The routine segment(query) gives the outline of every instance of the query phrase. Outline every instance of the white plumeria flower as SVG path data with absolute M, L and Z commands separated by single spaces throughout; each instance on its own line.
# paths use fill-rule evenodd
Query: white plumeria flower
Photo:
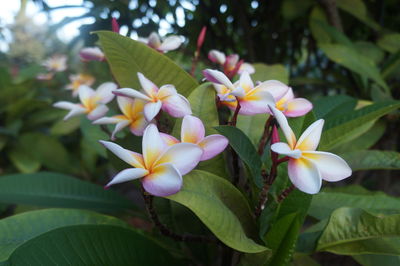
M 295 98 L 293 92 L 293 91 L 290 87 L 287 92 L 280 100 L 276 102 L 276 106 L 275 106 L 278 110 L 282 111 L 285 116 L 288 117 L 297 117 L 302 116 L 308 113 L 313 107 L 312 103 L 306 99 L 302 98 Z
M 278 81 L 272 80 L 266 81 L 254 86 L 253 81 L 252 81 L 248 72 L 244 72 L 240 75 L 240 79 L 233 84 L 225 74 L 216 70 L 207 69 L 203 71 L 203 73 L 207 80 L 213 83 L 221 103 L 227 106 L 232 110 L 235 110 L 237 106 L 237 98 L 241 106 L 238 114 L 247 115 L 251 115 L 270 112 L 268 105 L 275 105 L 275 102 L 282 98 L 286 93 L 289 88 L 284 84 Z
M 45 60 L 42 64 L 48 71 L 55 72 L 61 72 L 66 70 L 67 68 L 67 57 L 64 55 L 53 55 L 53 56 Z
M 148 38 L 139 38 L 138 40 L 146 44 L 150 47 L 160 52 L 165 52 L 163 53 L 170 51 L 175 50 L 183 43 L 182 39 L 178 36 L 173 35 L 166 37 L 162 43 L 158 34 L 154 32 L 152 32 L 149 36 Z
M 173 85 L 164 85 L 159 88 L 153 83 L 145 77 L 142 73 L 138 73 L 138 78 L 141 85 L 143 89 L 144 93 L 138 91 L 130 88 L 123 88 L 113 91 L 116 95 L 140 99 L 145 101 L 146 103 L 144 107 L 144 115 L 147 121 L 150 121 L 154 119 L 162 108 L 167 113 L 174 117 L 182 117 L 192 113 L 189 101 L 182 95 L 177 93 L 177 91 Z
M 170 135 L 164 133 L 160 133 L 164 141 L 169 145 L 173 145 L 180 142 L 187 143 L 192 143 L 198 145 L 203 151 L 200 161 L 208 160 L 214 157 L 223 151 L 227 147 L 228 143 L 228 139 L 220 134 L 213 134 L 205 137 L 205 129 L 202 121 L 198 118 L 191 115 L 186 115 L 183 119 L 181 129 L 181 141 Z
M 143 110 L 145 102 L 139 99 L 134 100 L 126 97 L 118 96 L 117 100 L 120 111 L 121 110 L 122 114 L 109 117 L 103 117 L 99 119 L 94 121 L 93 124 L 116 124 L 114 131 L 112 132 L 111 139 L 114 140 L 117 133 L 126 127 L 129 126 L 130 131 L 137 136 L 142 136 L 145 129 L 149 124 L 144 117 Z
M 78 95 L 78 90 L 81 85 L 92 86 L 95 80 L 96 79 L 92 76 L 88 74 L 84 74 L 80 73 L 79 74 L 71 75 L 69 77 L 71 83 L 66 86 L 66 89 L 71 90 L 72 90 L 72 95 L 75 97 L 79 96 Z
M 111 82 L 107 82 L 102 84 L 98 87 L 96 91 L 89 87 L 85 85 L 80 86 L 78 94 L 81 103 L 74 103 L 65 101 L 61 101 L 53 104 L 54 107 L 69 110 L 71 111 L 63 118 L 66 120 L 74 116 L 77 116 L 83 114 L 87 114 L 88 119 L 95 120 L 103 116 L 108 112 L 108 108 L 105 104 L 111 101 L 114 97 L 112 91 L 116 89 L 117 85 Z
M 79 53 L 80 56 L 83 61 L 103 61 L 105 58 L 105 56 L 103 52 L 97 47 L 86 47 L 82 49 L 81 50 Z
M 352 170 L 342 158 L 334 154 L 326 152 L 316 151 L 319 143 L 324 122 L 324 119 L 319 119 L 309 126 L 297 140 L 291 128 L 290 127 L 284 114 L 274 107 L 270 106 L 271 110 L 284 134 L 288 143 L 279 142 L 271 145 L 271 149 L 275 152 L 289 157 L 288 166 L 288 174 L 291 181 L 298 189 L 306 193 L 315 194 L 319 192 L 322 183 L 322 179 L 330 182 L 334 182 L 342 180 L 348 177 L 352 174 Z
M 256 73 L 254 68 L 251 64 L 239 61 L 239 56 L 236 54 L 234 54 L 227 56 L 222 52 L 217 50 L 210 50 L 208 54 L 208 58 L 214 63 L 216 63 L 222 66 L 223 66 L 224 72 L 224 73 L 228 75 L 233 71 L 235 71 L 236 67 L 239 62 L 241 64 L 237 70 L 237 73 L 240 74 L 246 71 L 250 74 Z
M 176 193 L 182 188 L 182 176 L 186 174 L 196 167 L 203 152 L 197 145 L 190 143 L 179 143 L 168 147 L 164 141 L 163 141 L 157 128 L 154 124 L 151 124 L 145 129 L 142 141 L 142 147 L 143 155 L 132 151 L 127 150 L 114 143 L 105 141 L 100 141 L 103 145 L 121 159 L 135 168 L 126 169 L 120 172 L 108 183 L 106 187 L 119 183 L 141 178 L 143 188 L 149 193 L 156 196 L 168 196 Z

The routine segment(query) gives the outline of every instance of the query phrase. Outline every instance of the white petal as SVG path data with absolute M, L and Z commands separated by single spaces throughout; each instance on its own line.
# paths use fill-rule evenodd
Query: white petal
M 82 104 L 86 106 L 90 105 L 88 104 L 95 95 L 95 91 L 91 88 L 85 85 L 81 85 L 79 88 L 78 95 L 79 93 L 79 98 Z
M 109 150 L 122 160 L 131 165 L 132 166 L 139 168 L 144 168 L 144 164 L 143 157 L 141 154 L 122 148 L 121 146 L 115 143 L 107 141 L 104 141 L 100 140 L 99 142 L 102 144 Z
M 135 101 L 139 101 L 128 97 L 121 96 L 117 96 L 117 101 L 119 108 L 124 115 L 128 117 L 131 117 L 132 109 L 135 102 Z
M 278 142 L 271 145 L 271 150 L 272 150 L 276 153 L 284 155 L 286 155 L 292 158 L 297 159 L 301 157 L 302 153 L 300 150 L 292 150 L 287 143 Z
M 149 36 L 147 40 L 147 44 L 152 47 L 154 48 L 158 48 L 161 44 L 160 39 L 157 33 L 153 32 L 149 35 Z
M 164 85 L 160 87 L 159 92 L 158 90 L 157 98 L 161 100 L 169 96 L 176 95 L 177 93 L 177 92 L 176 88 L 172 85 L 171 85 L 167 84 L 169 85 Z
M 169 147 L 161 156 L 156 162 L 157 165 L 166 163 L 170 163 L 176 167 L 182 175 L 185 175 L 197 166 L 203 153 L 203 151 L 198 145 L 190 143 L 179 143 Z
M 207 70 L 203 70 L 203 74 L 207 80 L 214 83 L 221 84 L 232 90 L 234 89 L 234 87 L 232 83 L 229 79 L 225 74 L 219 71 L 210 69 L 205 69 Z
M 161 45 L 158 48 L 158 50 L 165 51 L 169 51 L 177 49 L 182 43 L 182 39 L 178 36 L 170 36 L 166 38 L 165 38 Z
M 250 74 L 251 74 L 255 73 L 255 69 L 251 64 L 247 63 L 243 63 L 240 67 L 238 71 L 238 74 L 240 74 L 244 72 L 245 71 L 249 73 Z
M 54 107 L 62 109 L 69 110 L 73 109 L 78 105 L 80 104 L 76 104 L 71 102 L 64 101 L 60 101 L 55 103 L 54 102 L 53 107 Z
M 208 160 L 214 157 L 220 153 L 227 147 L 228 143 L 228 139 L 225 137 L 221 135 L 217 134 L 213 134 L 206 137 L 199 143 L 197 144 L 203 149 L 203 153 L 201 159 L 201 161 Z
M 143 112 L 145 117 L 147 121 L 150 121 L 154 119 L 157 115 L 161 109 L 162 105 L 162 102 L 160 101 L 156 101 L 158 102 L 149 102 L 144 105 L 144 109 Z
M 108 112 L 109 108 L 105 105 L 101 104 L 102 105 L 99 105 L 94 109 L 90 112 L 89 111 L 88 116 L 87 114 L 88 119 L 93 120 L 100 119 L 98 118 L 102 117 Z
M 100 118 L 92 122 L 94 124 L 100 124 L 98 125 L 107 124 L 116 124 L 120 122 L 125 120 L 125 119 L 114 117 L 104 117 Z
M 324 125 L 324 121 L 323 119 L 319 119 L 309 126 L 303 133 L 298 140 L 296 145 L 296 149 L 299 149 L 303 151 L 315 151 L 319 144 L 323 126 Z
M 83 114 L 87 112 L 87 109 L 83 107 L 82 106 L 77 104 L 73 109 L 71 109 L 69 113 L 65 116 L 63 120 L 68 120 L 69 118 Z
M 82 49 L 81 49 L 79 53 L 80 56 L 82 60 L 87 61 L 103 61 L 105 56 L 104 57 L 104 53 L 97 47 L 86 47 Z
M 98 102 L 105 104 L 109 102 L 113 99 L 115 95 L 112 92 L 119 87 L 116 84 L 112 82 L 107 82 L 102 84 L 97 88 L 97 89 L 95 93 L 97 99 L 97 103 Z
M 239 114 L 247 115 L 251 115 L 265 113 L 269 113 L 269 109 L 268 107 L 269 105 L 273 105 L 275 104 L 274 99 L 271 94 L 266 91 L 260 90 L 256 88 L 246 94 L 245 97 L 241 98 L 240 101 L 241 108 L 239 112 Z
M 171 146 L 175 144 L 180 143 L 180 141 L 174 137 L 168 134 L 164 133 L 160 133 L 160 135 L 164 142 L 169 146 Z
M 142 150 L 145 164 L 147 169 L 150 169 L 153 165 L 153 164 L 160 156 L 165 150 L 167 147 L 166 143 L 163 141 L 157 128 L 154 124 L 150 124 L 145 130 L 143 135 L 142 144 Z
M 213 62 L 222 65 L 224 64 L 226 59 L 225 54 L 217 50 L 210 50 L 208 54 L 208 58 Z
M 114 131 L 113 131 L 111 136 L 111 140 L 115 140 L 115 135 L 124 128 L 128 126 L 128 125 L 132 122 L 128 120 L 125 120 L 118 122 L 115 127 Z
M 154 168 L 151 174 L 142 179 L 142 183 L 145 190 L 151 194 L 156 196 L 160 196 L 162 197 L 171 195 L 177 193 L 181 189 L 182 185 L 182 177 L 178 170 L 174 166 L 170 164 L 159 165 Z
M 136 90 L 129 88 L 123 88 L 115 90 L 113 92 L 115 95 L 122 96 L 126 97 L 135 98 L 141 99 L 147 101 L 151 101 L 152 99 L 146 95 Z
M 352 174 L 352 170 L 344 160 L 340 157 L 332 153 L 315 151 L 315 152 L 310 151 L 308 152 L 304 152 L 303 155 L 306 158 L 312 161 L 318 168 L 321 174 L 322 178 L 327 181 L 334 182 L 342 180 L 348 177 Z
M 269 106 L 271 111 L 276 119 L 285 136 L 286 139 L 291 149 L 295 149 L 294 148 L 296 144 L 296 138 L 292 130 L 289 125 L 287 120 L 283 113 L 279 111 L 279 110 L 272 106 Z
M 281 82 L 276 80 L 267 80 L 269 81 L 265 81 L 258 85 L 257 88 L 263 88 L 261 89 L 266 90 L 270 93 L 271 93 L 275 100 L 276 101 L 280 100 L 284 95 L 288 92 L 289 88 L 288 86 Z
M 236 54 L 232 54 L 228 56 L 227 55 L 225 63 L 224 68 L 227 68 L 229 71 L 235 68 L 239 60 L 239 56 Z
M 254 88 L 254 85 L 252 80 L 248 72 L 244 72 L 240 75 L 240 79 L 239 81 L 240 87 L 244 89 L 247 93 L 248 92 Z
M 288 165 L 288 174 L 291 181 L 298 189 L 306 193 L 310 194 L 314 194 L 318 193 L 321 187 L 322 181 L 320 173 L 316 165 L 311 161 L 304 158 L 298 159 L 290 159 Z
M 145 77 L 142 73 L 138 72 L 137 75 L 142 88 L 149 97 L 151 97 L 157 95 L 158 89 L 158 88 L 155 84 Z
M 149 173 L 146 169 L 138 168 L 131 168 L 120 171 L 105 187 L 107 187 L 106 188 L 112 185 L 128 181 L 144 177 L 145 176 Z
M 239 86 L 238 86 L 234 88 L 230 94 L 231 95 L 241 98 L 245 97 L 246 93 L 246 91 L 243 87 Z M 221 97 L 220 100 L 222 101 Z M 226 95 L 229 96 L 229 94 Z
M 186 115 L 183 119 L 181 129 L 181 138 L 182 142 L 192 143 L 196 144 L 204 139 L 205 133 L 205 129 L 203 124 L 201 120 L 198 118 L 191 115 Z
M 183 96 L 179 94 L 177 94 L 165 98 L 163 99 L 162 106 L 163 110 L 169 114 L 173 117 L 185 117 L 183 116 L 188 115 L 192 114 L 191 107 L 189 101 Z

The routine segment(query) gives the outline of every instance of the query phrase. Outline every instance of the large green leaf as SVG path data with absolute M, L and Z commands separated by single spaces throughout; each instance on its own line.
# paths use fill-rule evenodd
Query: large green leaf
M 136 73 L 141 72 L 149 79 L 159 86 L 167 84 L 171 84 L 175 86 L 179 93 L 187 97 L 190 92 L 198 86 L 198 83 L 186 72 L 167 57 L 144 44 L 113 32 L 103 31 L 97 32 L 102 47 L 104 51 L 112 72 L 121 87 L 128 87 L 140 90 L 141 88 Z
M 255 115 L 249 116 L 245 116 L 239 115 L 237 123 L 237 127 L 245 133 L 254 145 L 254 146 L 258 148 L 259 142 L 264 131 L 264 126 L 269 116 L 270 115 L 264 114 L 257 114 Z
M 391 53 L 396 53 L 400 51 L 400 33 L 393 33 L 389 34 L 386 34 L 381 37 L 378 41 L 377 44 L 383 49 Z
M 400 107 L 400 102 L 396 101 L 388 101 L 373 104 L 344 115 L 338 116 L 328 121 L 325 125 L 324 130 L 320 144 L 320 150 L 326 150 L 330 149 L 341 143 L 344 139 L 349 138 L 349 136 L 357 134 L 360 135 L 359 128 L 366 125 L 367 123 L 375 120 L 388 113 L 392 112 Z
M 246 200 L 239 190 L 236 189 L 231 183 L 220 177 L 204 171 L 195 170 L 184 177 L 184 184 L 181 191 L 167 198 L 177 202 L 187 207 L 194 212 L 207 227 L 224 243 L 231 248 L 248 253 L 255 253 L 267 250 L 267 248 L 256 243 L 251 237 L 256 237 L 256 226 L 252 216 L 250 208 Z
M 389 266 L 400 265 L 400 256 L 381 255 L 369 254 L 364 254 L 362 255 L 356 255 L 352 256 L 360 265 L 365 266 L 377 266 L 375 265 L 384 266 Z
M 309 211 L 309 215 L 321 220 L 328 217 L 336 209 L 342 207 L 347 207 L 360 208 L 374 212 L 385 212 L 396 211 L 400 213 L 400 199 L 387 195 L 382 192 L 372 192 L 364 189 L 358 186 L 348 186 L 346 190 L 342 188 L 333 188 L 325 189 L 321 192 L 313 196 L 313 197 Z
M 390 215 L 373 215 L 361 209 L 345 208 L 341 208 L 334 211 L 331 216 L 327 225 L 318 242 L 317 250 L 347 255 L 368 254 L 400 255 L 400 214 Z
M 0 262 L 6 260 L 15 249 L 27 241 L 56 228 L 72 225 L 87 224 L 105 224 L 116 225 L 126 227 L 127 225 L 123 221 L 113 217 L 99 214 L 94 212 L 84 210 L 64 209 L 45 209 L 43 210 L 37 210 L 15 215 L 4 219 L 0 220 L 0 235 L 2 236 L 0 239 Z
M 268 65 L 261 63 L 252 64 L 255 69 L 255 72 L 251 77 L 253 81 L 260 81 L 262 82 L 268 80 L 278 80 L 286 84 L 288 84 L 289 80 L 289 74 L 287 70 L 284 66 L 280 64 Z
M 57 173 L 45 172 L 40 172 L 31 174 L 17 174 L 2 176 L 0 178 L 0 202 L 55 207 L 59 207 L 91 209 L 113 212 L 131 209 L 134 207 L 132 203 L 117 193 L 111 190 L 105 190 L 100 186 L 86 182 L 73 177 Z
M 227 137 L 231 146 L 243 161 L 249 168 L 251 172 L 254 182 L 258 187 L 262 187 L 262 183 L 261 170 L 262 163 L 260 158 L 255 148 L 247 136 L 239 129 L 235 127 L 231 126 L 219 126 L 215 128 L 218 132 Z
M 322 43 L 318 45 L 322 49 L 329 59 L 341 65 L 342 65 L 350 70 L 368 78 L 374 81 L 382 87 L 387 91 L 390 91 L 386 83 L 383 79 L 376 65 L 369 58 L 364 56 L 360 54 L 356 50 L 351 47 L 341 44 L 334 44 Z
M 15 250 L 8 260 L 8 265 L 139 265 L 181 265 L 178 261 L 171 257 L 169 253 L 151 240 L 140 234 L 130 229 L 111 225 L 73 225 L 52 230 L 37 237 L 25 243 Z
M 361 54 L 366 55 L 376 64 L 380 63 L 384 58 L 385 54 L 383 50 L 378 47 L 378 46 L 371 42 L 362 41 L 358 41 L 354 43 L 355 47 Z
M 87 146 L 90 147 L 94 150 L 100 155 L 104 157 L 106 157 L 107 152 L 103 145 L 100 144 L 99 140 L 108 140 L 110 137 L 107 133 L 101 130 L 100 126 L 96 125 L 93 125 L 90 120 L 89 120 L 85 117 L 81 117 L 80 128 L 85 141 Z
M 352 111 L 356 107 L 357 101 L 356 99 L 346 95 L 336 95 L 332 96 L 328 96 L 322 97 L 316 100 L 313 104 L 314 105 L 313 110 L 317 118 L 323 118 L 332 117 L 344 114 Z
M 383 169 L 400 169 L 400 153 L 393 151 L 369 150 L 363 150 L 359 151 L 354 151 L 340 154 L 340 156 L 348 162 L 353 171 L 360 170 Z
M 339 8 L 352 15 L 368 26 L 376 31 L 380 30 L 381 26 L 376 22 L 372 19 L 370 15 L 368 15 L 367 8 L 363 1 L 361 0 L 337 0 L 336 3 Z

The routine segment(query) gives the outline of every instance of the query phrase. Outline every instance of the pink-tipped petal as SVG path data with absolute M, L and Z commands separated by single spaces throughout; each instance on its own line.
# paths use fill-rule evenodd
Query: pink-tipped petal
M 157 166 L 158 165 L 166 163 L 170 163 L 175 166 L 182 175 L 186 174 L 195 168 L 199 162 L 202 155 L 203 151 L 198 145 L 190 143 L 179 143 L 169 147 L 161 156 L 156 162 Z
M 303 133 L 298 140 L 295 148 L 304 151 L 315 151 L 317 148 L 320 141 L 320 139 L 324 123 L 324 119 L 319 119 L 309 126 Z
M 290 159 L 288 165 L 288 174 L 291 181 L 298 189 L 306 193 L 310 194 L 314 194 L 318 193 L 321 187 L 322 182 L 321 175 L 316 165 L 311 161 L 304 158 L 298 159 Z
M 97 47 L 85 47 L 87 48 L 83 48 L 79 53 L 80 56 L 83 61 L 103 61 L 105 57 L 103 52 Z
M 203 150 L 203 153 L 199 161 L 203 161 L 208 160 L 214 157 L 223 151 L 224 151 L 227 146 L 229 142 L 227 138 L 221 135 L 217 134 L 213 134 L 206 137 L 198 144 Z
M 118 87 L 117 84 L 116 84 L 112 82 L 105 82 L 98 87 L 95 93 L 95 97 L 97 98 L 97 102 L 99 102 L 105 104 L 109 102 L 113 99 L 115 95 L 112 92 Z
M 113 116 L 115 117 L 103 117 L 93 121 L 92 123 L 97 125 L 112 124 L 116 124 L 120 122 L 125 120 L 125 119 L 117 117 Z
M 142 149 L 144 161 L 147 169 L 150 169 L 153 165 L 153 164 L 160 156 L 165 150 L 167 146 L 164 141 L 163 141 L 157 128 L 154 124 L 149 124 L 145 130 L 143 135 L 142 144 Z
M 149 173 L 146 169 L 138 168 L 130 168 L 123 170 L 116 175 L 106 186 L 106 188 L 112 185 L 124 182 L 141 178 L 145 176 Z
M 151 174 L 142 179 L 142 183 L 145 190 L 149 193 L 153 195 L 162 197 L 171 195 L 177 193 L 181 189 L 182 185 L 182 176 L 178 170 L 171 164 L 162 164 L 154 168 Z
M 323 179 L 330 182 L 334 182 L 339 181 L 351 176 L 352 172 L 351 168 L 348 165 L 342 158 L 334 154 L 326 152 L 322 152 L 318 151 L 313 152 L 303 152 L 303 156 L 313 162 L 318 168 L 320 172 Z
M 143 156 L 140 154 L 123 148 L 119 145 L 115 143 L 107 141 L 100 141 L 102 140 L 98 141 L 114 154 L 122 160 L 124 161 L 132 166 L 139 168 L 144 168 L 144 163 Z
M 149 36 L 147 40 L 147 44 L 151 47 L 157 49 L 161 44 L 160 38 L 159 37 L 157 33 L 153 32 L 149 35 Z
M 118 122 L 115 127 L 113 131 L 111 136 L 111 140 L 115 140 L 115 135 L 126 127 L 131 123 L 129 120 L 124 120 L 119 122 Z
M 160 101 L 156 101 L 158 102 L 149 102 L 144 105 L 144 108 L 143 113 L 147 121 L 150 121 L 154 119 L 157 115 L 161 109 L 162 105 L 162 102 Z
M 145 77 L 142 73 L 138 72 L 137 75 L 142 88 L 145 92 L 147 95 L 147 96 L 151 97 L 157 95 L 158 89 L 158 88 L 155 84 Z
M 181 138 L 182 142 L 192 143 L 196 144 L 204 139 L 205 133 L 205 129 L 203 124 L 201 120 L 198 118 L 191 115 L 186 115 L 183 119 L 182 123 L 181 132 Z
M 240 74 L 246 71 L 247 72 L 250 74 L 251 74 L 255 73 L 255 69 L 251 64 L 247 63 L 243 63 L 240 67 L 238 71 L 238 74 Z
M 300 150 L 292 150 L 287 143 L 279 142 L 271 145 L 271 150 L 279 154 L 286 155 L 292 158 L 297 159 L 301 157 L 302 153 Z
M 277 101 L 279 100 L 288 92 L 289 88 L 288 86 L 281 82 L 276 80 L 269 80 L 264 82 L 263 82 L 256 87 L 267 91 L 274 97 L 275 101 Z
M 164 39 L 164 40 L 158 48 L 158 50 L 163 51 L 169 51 L 177 49 L 182 43 L 182 39 L 178 36 L 170 36 Z
M 149 123 L 144 117 L 145 116 L 139 116 L 130 126 L 130 130 L 134 135 L 138 136 L 142 136 L 146 127 L 150 124 Z
M 162 100 L 167 97 L 178 94 L 176 88 L 172 85 L 166 84 L 168 85 L 165 85 L 161 86 L 157 94 L 157 98 L 161 100 Z
M 248 93 L 240 102 L 241 108 L 239 112 L 239 114 L 247 115 L 251 115 L 265 113 L 269 113 L 269 109 L 268 106 L 272 104 L 274 104 L 274 99 L 271 94 L 266 91 L 255 89 L 254 89 Z
M 303 98 L 296 98 L 286 102 L 286 109 L 284 112 L 285 116 L 290 117 L 297 117 L 302 116 L 308 113 L 313 107 L 312 103 L 307 100 Z
M 235 68 L 235 67 L 237 64 L 239 60 L 239 56 L 236 54 L 232 54 L 228 56 L 227 55 L 225 63 L 224 68 L 228 69 L 230 71 Z
M 244 72 L 240 75 L 240 79 L 239 81 L 240 87 L 244 89 L 247 92 L 251 91 L 254 87 L 254 84 L 248 72 Z
M 225 54 L 217 50 L 210 50 L 208 54 L 208 58 L 214 63 L 218 63 L 218 64 L 222 65 L 224 64 L 226 59 Z
M 170 115 L 177 118 L 192 114 L 192 113 L 189 101 L 183 96 L 179 94 L 177 94 L 164 98 L 162 104 L 162 109 Z
M 171 146 L 175 144 L 180 143 L 180 141 L 174 137 L 168 134 L 164 133 L 160 133 L 160 135 L 164 142 L 169 146 Z
M 108 112 L 109 108 L 105 105 L 101 104 L 102 105 L 99 105 L 94 109 L 90 112 L 89 112 L 87 116 L 89 120 L 96 120 L 103 116 Z
M 203 70 L 203 74 L 206 79 L 211 82 L 223 85 L 229 89 L 234 89 L 234 87 L 232 83 L 227 76 L 223 73 L 219 71 L 210 69 L 205 69 L 207 70 Z
M 291 149 L 295 149 L 294 148 L 296 144 L 296 138 L 292 130 L 289 125 L 287 120 L 283 113 L 279 111 L 279 110 L 272 106 L 269 106 L 269 107 L 271 111 L 278 123 L 283 132 L 288 143 Z
M 115 90 L 113 92 L 115 95 L 122 96 L 126 97 L 135 98 L 141 99 L 145 101 L 151 101 L 152 99 L 146 95 L 136 90 L 129 88 L 123 88 Z

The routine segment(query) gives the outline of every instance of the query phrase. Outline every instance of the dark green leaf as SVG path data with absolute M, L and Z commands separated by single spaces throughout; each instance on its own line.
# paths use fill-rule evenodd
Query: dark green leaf
M 341 157 L 346 160 L 348 164 L 349 164 L 353 171 L 361 170 L 382 169 L 400 169 L 400 153 L 393 151 L 369 150 L 363 150 L 359 151 L 354 151 L 340 154 Z

